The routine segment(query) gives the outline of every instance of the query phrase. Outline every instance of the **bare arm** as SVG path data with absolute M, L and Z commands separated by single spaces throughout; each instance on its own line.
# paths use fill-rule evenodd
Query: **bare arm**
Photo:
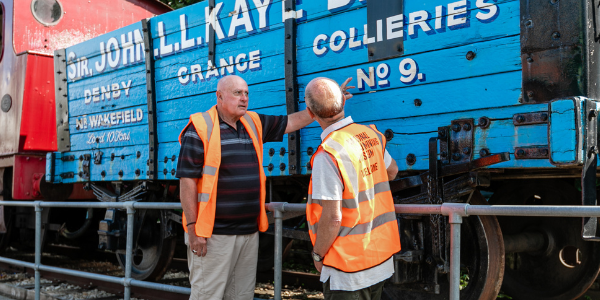
M 342 215 L 341 208 L 341 201 L 335 200 L 325 200 L 321 201 L 323 208 L 321 217 L 319 221 L 319 226 L 317 230 L 317 239 L 316 239 L 313 251 L 321 256 L 325 255 L 337 237 L 341 226 Z M 316 268 L 320 273 L 323 265 L 322 262 L 314 262 Z
M 297 112 L 288 116 L 288 121 L 287 126 L 285 132 L 286 134 L 292 132 L 296 131 L 312 123 L 313 119 L 311 118 L 306 110 L 302 110 L 304 111 Z M 346 101 L 354 96 L 346 90 L 350 89 L 355 88 L 355 86 L 346 86 L 352 79 L 352 77 L 350 77 L 340 86 Z
M 398 167 L 396 162 L 392 157 L 392 161 L 391 163 L 386 170 L 387 172 L 388 177 L 388 181 L 390 181 L 396 178 L 398 171 Z
M 297 112 L 292 114 L 288 116 L 288 122 L 285 131 L 286 134 L 292 132 L 296 131 L 308 125 L 313 122 L 313 119 L 311 118 L 306 110 L 302 110 L 304 111 Z
M 207 252 L 206 242 L 206 238 L 196 236 L 195 223 L 198 216 L 198 195 L 197 184 L 199 179 L 195 178 L 180 178 L 180 198 L 183 211 L 186 217 L 188 224 L 184 224 L 188 230 L 189 245 L 192 251 L 196 251 L 195 254 L 201 256 L 205 256 Z

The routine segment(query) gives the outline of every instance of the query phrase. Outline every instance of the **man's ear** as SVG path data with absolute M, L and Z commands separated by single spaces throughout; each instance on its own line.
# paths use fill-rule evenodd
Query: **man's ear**
M 221 92 L 217 90 L 216 92 L 217 100 L 222 100 L 222 96 Z
M 315 117 L 314 113 L 312 112 L 308 106 L 307 107 L 306 109 L 310 117 L 314 120 L 316 120 Z

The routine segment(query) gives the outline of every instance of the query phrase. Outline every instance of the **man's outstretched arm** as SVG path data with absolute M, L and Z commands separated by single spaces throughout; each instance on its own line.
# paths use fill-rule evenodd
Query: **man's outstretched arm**
M 288 122 L 285 130 L 285 134 L 296 131 L 312 123 L 313 119 L 311 118 L 306 110 L 294 113 L 288 116 Z M 340 86 L 346 101 L 354 96 L 346 90 L 355 88 L 355 86 L 346 86 L 352 79 L 352 77 L 350 77 Z

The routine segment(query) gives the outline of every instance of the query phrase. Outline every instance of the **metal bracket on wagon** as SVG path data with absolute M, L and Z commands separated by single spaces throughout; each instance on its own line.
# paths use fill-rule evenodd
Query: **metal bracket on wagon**
M 466 163 L 454 165 L 443 166 L 437 176 L 444 177 L 464 173 L 468 173 L 488 166 L 510 160 L 510 155 L 507 151 L 502 153 L 494 154 L 471 161 Z M 390 186 L 392 193 L 414 187 L 420 186 L 427 182 L 428 172 L 424 172 L 424 173 L 417 175 L 402 178 L 390 181 Z M 478 177 L 478 172 L 473 172 L 469 178 Z M 447 184 L 454 182 L 453 180 L 444 185 L 446 189 Z M 481 182 L 481 180 L 475 180 L 475 182 Z
M 438 128 L 438 138 L 440 142 L 440 159 L 442 164 L 460 164 L 471 160 L 473 156 L 474 138 L 474 119 L 462 119 L 458 120 L 452 120 L 451 126 L 441 127 Z
M 583 110 L 582 117 L 586 117 L 585 128 L 584 145 L 585 149 L 584 162 L 581 179 L 582 205 L 597 205 L 597 189 L 596 191 L 597 173 L 598 145 L 598 107 L 596 102 L 588 99 L 583 102 Z M 584 240 L 593 241 L 600 241 L 598 229 L 598 218 L 594 217 L 584 217 L 582 220 L 582 236 Z

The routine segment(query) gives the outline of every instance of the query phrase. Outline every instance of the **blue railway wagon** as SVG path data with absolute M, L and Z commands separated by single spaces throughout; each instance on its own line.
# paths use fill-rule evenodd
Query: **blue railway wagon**
M 138 22 L 55 53 L 58 152 L 47 154 L 46 181 L 59 184 L 84 183 L 102 201 L 146 200 L 177 201 L 176 165 L 180 147 L 177 138 L 193 113 L 204 111 L 215 105 L 215 90 L 219 78 L 233 73 L 242 77 L 250 84 L 250 110 L 266 114 L 286 114 L 304 109 L 304 87 L 313 77 L 324 76 L 340 82 L 353 76 L 354 97 L 346 103 L 346 114 L 361 124 L 376 124 L 388 140 L 388 149 L 399 165 L 399 177 L 390 183 L 397 203 L 488 202 L 496 204 L 596 204 L 598 63 L 596 6 L 591 1 L 563 0 L 429 0 L 425 1 L 297 0 L 211 0 Z M 600 265 L 596 219 L 469 217 L 463 230 L 463 271 L 470 279 L 460 296 L 465 299 L 494 299 L 501 288 L 516 299 L 572 299 L 584 293 L 595 281 Z M 396 256 L 396 273 L 384 289 L 387 298 L 446 299 L 449 237 L 443 217 L 398 216 L 404 250 Z M 321 128 L 315 123 L 285 136 L 283 141 L 265 144 L 264 167 L 271 186 L 273 201 L 302 201 L 307 191 L 311 156 L 320 143 Z M 138 278 L 149 278 L 161 259 L 172 254 L 172 243 L 142 253 L 135 266 Z M 114 250 L 123 247 L 118 238 L 123 228 L 113 210 L 100 225 L 100 246 Z M 162 212 L 161 223 L 180 222 L 180 217 L 171 212 Z M 169 226 L 160 226 L 159 242 L 177 231 Z

